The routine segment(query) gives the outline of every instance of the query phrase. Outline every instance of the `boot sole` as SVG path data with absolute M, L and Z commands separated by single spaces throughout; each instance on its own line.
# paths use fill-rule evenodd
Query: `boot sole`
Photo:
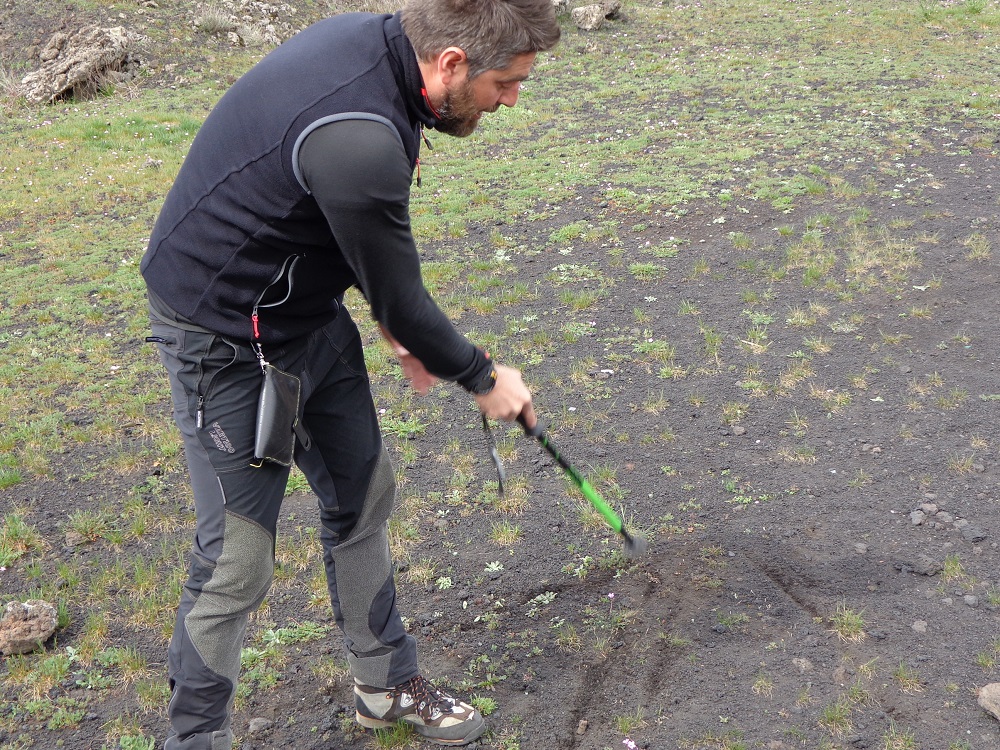
M 418 735 L 433 743 L 446 746 L 460 746 L 468 744 L 477 739 L 485 732 L 486 726 L 484 721 L 463 737 L 454 739 L 441 738 L 426 734 L 420 731 L 426 727 L 409 722 L 404 722 L 413 728 Z M 356 711 L 356 720 L 358 724 L 367 729 L 384 729 L 394 727 L 397 722 L 384 720 L 366 716 Z

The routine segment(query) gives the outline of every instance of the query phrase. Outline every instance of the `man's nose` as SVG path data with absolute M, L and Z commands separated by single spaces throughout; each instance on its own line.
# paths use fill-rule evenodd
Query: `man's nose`
M 520 88 L 520 82 L 513 84 L 508 90 L 505 90 L 498 100 L 499 103 L 507 107 L 514 107 L 518 101 Z

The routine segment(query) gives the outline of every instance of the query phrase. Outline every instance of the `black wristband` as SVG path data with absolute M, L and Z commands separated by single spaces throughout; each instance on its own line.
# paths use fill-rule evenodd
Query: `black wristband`
M 495 386 L 497 377 L 497 372 L 492 360 L 489 364 L 489 368 L 485 374 L 476 382 L 465 387 L 469 392 L 476 395 L 485 395 L 491 392 Z

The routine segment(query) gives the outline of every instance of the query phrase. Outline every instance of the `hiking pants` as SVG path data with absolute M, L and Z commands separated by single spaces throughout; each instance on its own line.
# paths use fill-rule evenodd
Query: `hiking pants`
M 264 600 L 273 576 L 276 524 L 290 469 L 271 463 L 252 468 L 257 405 L 263 377 L 258 359 L 247 342 L 235 342 L 214 334 L 178 328 L 153 319 L 152 332 L 169 375 L 175 419 L 182 433 L 194 496 L 197 522 L 187 581 L 184 586 L 167 658 L 172 695 L 167 709 L 171 726 L 164 750 L 229 750 L 232 746 L 231 714 L 248 617 Z M 386 526 L 394 501 L 394 473 L 381 440 L 358 330 L 343 307 L 335 321 L 289 344 L 266 348 L 264 354 L 273 365 L 302 378 L 301 419 L 311 438 L 308 447 L 296 440 L 295 461 L 318 496 L 323 556 L 334 615 L 344 635 L 351 672 L 362 683 L 380 687 L 396 685 L 418 675 L 415 642 L 405 631 L 395 605 L 396 596 Z

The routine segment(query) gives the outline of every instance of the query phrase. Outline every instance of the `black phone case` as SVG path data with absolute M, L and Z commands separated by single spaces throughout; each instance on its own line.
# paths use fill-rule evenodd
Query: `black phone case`
M 255 457 L 252 465 L 259 467 L 266 461 L 285 466 L 291 466 L 295 440 L 295 429 L 298 417 L 301 384 L 299 378 L 283 371 L 269 364 L 264 364 L 264 381 L 258 406 L 255 441 Z

